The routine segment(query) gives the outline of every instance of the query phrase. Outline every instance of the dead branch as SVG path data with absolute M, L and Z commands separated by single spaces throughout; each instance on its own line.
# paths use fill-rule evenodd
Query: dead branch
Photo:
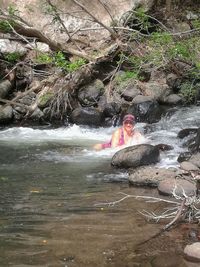
M 130 195 L 122 193 L 125 196 L 120 199 L 112 202 L 103 203 L 99 203 L 94 206 L 103 206 L 101 205 L 113 206 L 125 200 L 125 199 L 132 198 L 138 199 L 139 198 L 146 199 L 148 203 L 149 202 L 153 203 L 157 202 L 161 202 L 168 203 L 173 205 L 174 206 L 170 207 L 162 213 L 160 214 L 155 214 L 154 212 L 150 212 L 145 210 L 138 212 L 149 219 L 154 220 L 157 222 L 161 220 L 162 219 L 167 219 L 172 218 L 172 220 L 163 228 L 163 232 L 164 231 L 168 229 L 177 222 L 181 218 L 186 221 L 190 223 L 200 219 L 200 210 L 197 206 L 200 202 L 200 198 L 195 194 L 192 196 L 188 196 L 185 192 L 183 188 L 182 189 L 182 193 L 178 196 L 176 192 L 177 188 L 177 185 L 175 185 L 172 194 L 176 201 L 173 201 L 155 197 L 147 196 L 140 196 Z
M 34 28 L 30 27 L 18 21 L 14 20 L 15 21 L 14 25 L 12 25 L 13 30 L 14 28 L 14 33 L 21 37 L 24 41 L 30 44 L 30 42 L 24 37 L 22 37 L 22 35 L 28 37 L 36 38 L 38 41 L 43 42 L 49 45 L 50 48 L 54 51 L 63 51 L 69 54 L 77 56 L 85 59 L 88 61 L 92 60 L 92 58 L 83 51 L 79 51 L 61 44 L 59 43 L 57 43 L 51 40 L 38 30 Z M 0 15 L 0 20 L 4 20 L 8 21 L 10 20 L 8 16 L 2 15 Z

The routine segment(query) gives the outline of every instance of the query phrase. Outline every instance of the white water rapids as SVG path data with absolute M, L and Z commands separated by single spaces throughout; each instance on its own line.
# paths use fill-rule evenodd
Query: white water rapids
M 63 161 L 61 162 L 70 161 L 94 161 L 108 158 L 109 160 L 116 151 L 116 149 L 108 149 L 97 152 L 92 149 L 92 146 L 96 143 L 102 143 L 110 140 L 111 135 L 115 128 L 114 127 L 106 128 L 98 127 L 100 128 L 92 128 L 81 126 L 73 125 L 69 127 L 63 127 L 55 129 L 51 129 L 16 127 L 4 129 L 0 131 L 0 143 L 6 145 L 13 146 L 32 146 L 47 143 L 59 144 L 64 146 L 77 147 L 79 148 L 69 155 L 67 155 L 49 151 L 40 156 L 40 158 L 52 161 Z M 186 150 L 182 145 L 184 141 L 177 138 L 177 135 L 179 131 L 185 128 L 198 127 L 200 123 L 200 107 L 196 107 L 180 108 L 171 115 L 167 115 L 160 120 L 159 122 L 149 125 L 142 123 L 137 123 L 137 127 L 145 136 L 145 142 L 153 145 L 162 143 L 173 146 L 173 150 L 161 153 L 161 162 L 157 165 L 160 166 L 169 167 L 178 165 L 177 158 L 180 153 Z

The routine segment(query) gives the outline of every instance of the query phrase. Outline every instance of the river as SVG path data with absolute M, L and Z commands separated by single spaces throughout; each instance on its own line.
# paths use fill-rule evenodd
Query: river
M 110 165 L 110 160 L 115 151 L 109 149 L 98 152 L 92 151 L 92 145 L 98 142 L 108 141 L 114 128 L 91 128 L 72 125 L 68 127 L 55 128 L 39 127 L 32 128 L 20 127 L 0 128 L 0 135 L 0 267 L 9 266 L 22 267 L 26 266 L 79 267 L 100 267 L 107 266 L 124 267 L 121 262 L 124 254 L 124 263 L 127 256 L 123 248 L 129 249 L 159 230 L 162 224 L 149 223 L 139 214 L 138 210 L 152 207 L 143 201 L 135 200 L 121 202 L 113 207 L 95 205 L 102 202 L 110 202 L 121 198 L 120 192 L 132 194 L 157 195 L 157 190 L 128 187 L 127 174 L 124 170 L 113 169 Z M 177 156 L 186 149 L 183 145 L 183 141 L 177 138 L 178 132 L 182 129 L 190 127 L 198 127 L 200 123 L 200 107 L 195 107 L 174 109 L 156 123 L 149 125 L 142 123 L 137 124 L 138 129 L 144 133 L 147 143 L 156 144 L 162 143 L 172 145 L 174 149 L 161 154 L 160 167 L 178 167 Z M 129 252 L 130 257 L 129 261 L 139 264 L 144 259 L 135 254 Z M 120 250 L 120 257 L 116 253 Z

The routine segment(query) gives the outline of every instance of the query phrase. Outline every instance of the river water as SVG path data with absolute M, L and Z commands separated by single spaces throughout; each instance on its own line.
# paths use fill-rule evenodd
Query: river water
M 11 266 L 19 267 L 30 266 L 99 267 L 108 266 L 123 267 L 119 260 L 126 262 L 127 256 L 122 248 L 120 259 L 115 252 L 128 244 L 136 245 L 147 237 L 159 230 L 162 225 L 147 222 L 137 211 L 141 209 L 147 209 L 149 204 L 142 201 L 131 200 L 122 202 L 112 207 L 95 205 L 99 203 L 117 200 L 121 197 L 120 192 L 132 194 L 157 195 L 157 190 L 130 188 L 127 181 L 127 173 L 123 170 L 113 169 L 110 165 L 110 161 L 116 150 L 109 149 L 98 152 L 92 151 L 92 145 L 98 142 L 108 141 L 114 128 L 91 128 L 72 125 L 68 127 L 55 128 L 27 128 L 23 127 L 1 128 L 0 133 L 0 266 L 4 267 Z M 158 166 L 173 167 L 179 166 L 176 160 L 180 152 L 184 151 L 183 141 L 177 138 L 178 132 L 182 129 L 190 127 L 198 127 L 200 123 L 200 107 L 195 107 L 174 109 L 157 123 L 149 125 L 142 123 L 137 124 L 138 129 L 144 133 L 147 143 L 156 144 L 162 143 L 172 145 L 175 149 L 161 154 L 161 160 Z M 142 260 L 131 254 L 128 261 L 139 264 Z

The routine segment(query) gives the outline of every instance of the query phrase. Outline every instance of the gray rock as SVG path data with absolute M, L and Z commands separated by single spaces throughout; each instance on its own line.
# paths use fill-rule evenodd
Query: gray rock
M 5 80 L 1 82 L 0 83 L 0 98 L 5 98 L 9 93 L 12 87 L 11 82 L 9 80 Z
M 13 114 L 13 110 L 11 106 L 5 106 L 7 107 L 1 106 L 0 107 L 0 123 L 8 122 L 12 120 Z
M 158 190 L 160 194 L 167 195 L 171 195 L 173 194 L 173 190 L 175 190 L 175 193 L 179 196 L 183 196 L 183 191 L 188 195 L 190 196 L 195 194 L 196 190 L 196 184 L 186 180 L 182 179 L 167 178 L 162 181 L 159 182 L 158 186 Z
M 187 171 L 198 171 L 199 169 L 196 165 L 191 162 L 187 161 L 184 161 L 180 163 L 180 168 Z
M 124 168 L 135 168 L 139 166 L 148 165 L 158 162 L 160 160 L 160 156 L 159 149 L 156 147 L 152 145 L 146 144 L 140 144 L 142 145 L 138 145 L 127 147 L 115 153 L 113 157 L 112 158 L 111 165 L 115 167 Z
M 151 123 L 153 122 L 160 112 L 160 108 L 157 101 L 151 96 L 144 96 L 138 95 L 133 99 L 132 103 L 128 109 L 127 112 L 128 113 L 134 114 L 140 121 L 143 121 Z
M 200 153 L 195 153 L 197 154 L 193 154 L 189 160 L 189 162 L 193 163 L 195 165 L 200 168 Z
M 192 261 L 196 261 L 200 262 L 200 242 L 196 242 L 190 245 L 187 245 L 184 250 L 184 253 L 187 259 Z
M 143 167 L 139 167 L 135 169 L 130 169 L 129 174 L 129 183 L 135 186 L 142 186 L 157 187 L 160 181 L 164 180 L 165 179 L 171 178 L 175 179 L 175 177 L 179 174 L 179 170 L 175 169 L 176 168 L 172 169 L 158 168 L 151 166 L 147 166 Z
M 170 96 L 171 90 L 167 84 L 166 85 L 166 80 L 161 81 L 163 82 L 155 81 L 145 83 L 141 83 L 140 85 L 140 89 L 146 96 L 150 96 L 154 98 L 157 101 L 163 103 L 165 103 L 165 99 L 169 94 Z
M 165 104 L 172 105 L 174 105 L 181 104 L 183 101 L 182 97 L 176 94 L 172 94 L 168 96 L 165 98 Z
M 90 125 L 94 126 L 94 125 L 98 126 L 102 124 L 103 120 L 103 116 L 102 112 L 101 112 L 97 109 L 93 107 L 89 107 L 81 108 L 82 107 L 74 109 L 70 117 L 70 120 L 72 123 L 86 125 Z
M 80 102 L 83 106 L 87 106 L 96 105 L 98 101 L 103 94 L 105 90 L 103 82 L 97 79 L 98 80 L 96 80 L 88 85 L 86 85 L 79 90 L 78 94 L 78 98 Z
M 23 45 L 16 41 L 12 41 L 7 39 L 0 39 L 0 52 L 3 54 L 16 53 L 16 52 L 22 55 L 24 55 L 27 51 L 27 50 Z
M 42 111 L 38 108 L 37 107 L 31 115 L 30 118 L 33 120 L 37 121 L 41 119 L 44 115 Z

